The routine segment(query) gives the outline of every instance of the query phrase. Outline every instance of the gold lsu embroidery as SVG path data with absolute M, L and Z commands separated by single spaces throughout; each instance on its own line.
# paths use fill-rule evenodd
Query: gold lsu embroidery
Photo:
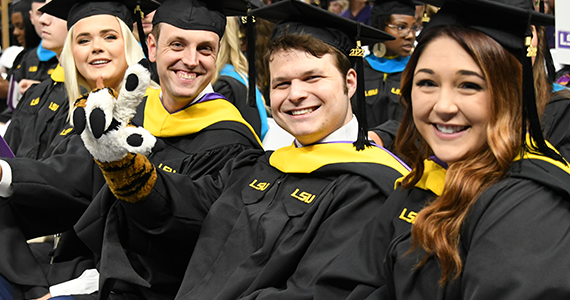
M 298 187 L 291 195 L 292 197 L 297 199 L 305 203 L 309 204 L 315 199 L 316 195 L 304 191 L 300 193 Z
M 406 217 L 407 208 L 404 208 L 399 217 L 399 219 L 401 219 L 412 224 L 414 224 L 417 214 L 416 212 L 410 211 Z
M 253 179 L 255 180 L 249 184 L 249 186 L 259 191 L 264 191 L 270 184 L 271 183 L 265 182 L 257 182 L 257 179 Z
M 177 171 L 172 168 L 168 166 L 164 165 L 162 164 L 164 163 L 160 163 L 158 167 L 158 168 L 163 170 L 167 172 L 173 173 L 177 173 L 175 172 Z

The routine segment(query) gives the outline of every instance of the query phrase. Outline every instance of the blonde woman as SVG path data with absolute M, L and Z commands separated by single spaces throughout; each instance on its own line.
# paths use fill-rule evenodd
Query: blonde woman
M 252 107 L 248 105 L 246 100 L 248 96 L 247 92 L 248 84 L 248 63 L 247 59 L 240 49 L 239 24 L 242 20 L 238 17 L 227 17 L 226 31 L 220 42 L 220 50 L 218 56 L 216 67 L 216 72 L 212 81 L 214 90 L 223 95 L 238 108 L 244 117 L 253 127 L 262 141 L 268 129 L 267 120 L 267 113 L 264 98 L 260 92 L 256 87 L 256 107 Z
M 56 129 L 59 134 L 54 139 L 44 161 L 25 158 L 11 160 L 7 159 L 0 162 L 1 196 L 0 200 L 10 205 L 3 205 L 0 214 L 7 216 L 0 221 L 0 227 L 6 230 L 0 236 L 1 244 L 10 245 L 10 249 L 0 249 L 3 258 L 0 262 L 0 281 L 8 282 L 15 299 L 30 299 L 48 295 L 50 283 L 62 281 L 79 274 L 62 273 L 50 278 L 42 270 L 51 266 L 53 242 L 29 244 L 25 241 L 31 238 L 62 233 L 64 237 L 68 235 L 72 227 L 104 184 L 104 180 L 78 135 L 74 134 L 73 128 L 68 123 L 65 127 Z M 133 24 L 130 9 L 120 2 L 82 2 L 70 5 L 53 0 L 41 8 L 46 18 L 67 20 L 68 31 L 60 58 L 65 74 L 65 81 L 70 107 L 81 94 L 97 88 L 97 79 L 102 79 L 103 84 L 118 92 L 127 68 L 145 56 L 127 24 Z M 49 102 L 46 106 L 45 118 L 69 120 L 68 102 Z M 77 253 L 68 253 L 74 260 L 84 256 L 83 247 L 74 244 L 71 249 L 76 249 Z M 151 12 L 159 5 L 152 2 L 143 1 L 143 11 Z M 85 256 L 81 268 L 93 266 Z M 32 107 L 40 104 L 32 102 L 28 104 Z M 60 241 L 65 245 L 66 237 Z M 156 90 L 149 88 L 147 92 Z

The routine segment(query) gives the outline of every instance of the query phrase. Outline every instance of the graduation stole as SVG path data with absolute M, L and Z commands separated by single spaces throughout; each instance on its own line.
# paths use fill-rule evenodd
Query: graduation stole
M 382 57 L 378 57 L 372 54 L 364 58 L 368 61 L 369 65 L 370 63 L 371 68 L 377 71 L 390 74 L 395 73 L 403 72 L 411 56 L 403 57 L 399 56 L 392 58 Z
M 64 77 L 64 71 L 60 64 L 58 64 L 50 76 L 53 81 L 56 82 L 64 82 L 65 78 Z
M 278 149 L 271 154 L 269 161 L 272 166 L 285 173 L 310 173 L 326 165 L 341 163 L 372 163 L 385 165 L 394 169 L 403 174 L 410 173 L 404 163 L 391 153 L 376 146 L 368 147 L 361 151 L 356 151 L 352 142 L 335 142 L 333 143 L 320 143 L 298 148 L 293 144 L 289 146 Z
M 517 161 L 523 159 L 532 159 L 541 160 L 549 163 L 561 169 L 570 174 L 570 167 L 567 165 L 565 165 L 561 162 L 541 154 L 527 153 L 526 152 L 522 158 L 520 153 L 517 157 L 515 157 L 514 161 Z M 555 149 L 549 142 L 545 140 L 547 146 L 555 151 L 555 152 L 559 154 L 558 150 Z M 527 134 L 527 144 L 530 144 L 530 135 Z
M 424 190 L 428 190 L 432 192 L 438 196 L 438 197 L 442 195 L 445 183 L 445 179 L 447 170 L 439 164 L 429 158 L 424 161 L 424 171 L 421 178 L 414 186 Z M 396 187 L 400 185 L 403 179 L 403 177 L 396 180 Z
M 424 162 L 424 171 L 421 178 L 415 186 L 422 189 L 431 191 L 438 196 L 442 195 L 445 183 L 446 169 L 431 159 L 426 159 Z M 519 154 L 513 161 L 517 161 L 523 159 L 533 159 L 545 161 L 561 169 L 570 174 L 570 167 L 556 160 L 540 154 L 526 153 L 522 156 Z M 402 182 L 403 178 L 399 178 L 396 182 L 396 186 Z M 547 141 L 546 142 L 548 146 L 556 151 L 554 147 Z M 530 143 L 530 138 L 527 134 L 527 143 Z
M 219 122 L 226 121 L 238 122 L 247 126 L 256 138 L 261 146 L 261 142 L 250 124 L 245 121 L 236 107 L 221 95 L 216 93 L 209 93 L 205 95 L 203 99 L 181 110 L 170 114 L 164 107 L 159 97 L 160 91 L 159 89 L 152 92 L 148 91 L 148 96 L 145 108 L 143 127 L 150 131 L 155 137 L 171 137 L 182 136 L 196 133 L 207 127 Z

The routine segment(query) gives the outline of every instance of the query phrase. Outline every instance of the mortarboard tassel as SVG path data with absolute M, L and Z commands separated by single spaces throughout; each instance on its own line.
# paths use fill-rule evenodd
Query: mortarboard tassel
M 248 9 L 246 29 L 247 39 L 247 52 L 249 85 L 248 90 L 248 96 L 247 103 L 252 107 L 257 107 L 256 100 L 256 80 L 255 57 L 255 45 L 255 35 L 254 31 L 255 21 L 253 16 L 249 12 L 251 9 L 251 4 L 248 0 Z
M 522 90 L 523 94 L 522 105 L 522 136 L 523 150 L 532 153 L 539 152 L 553 159 L 557 160 L 566 164 L 565 160 L 555 151 L 549 147 L 547 145 L 542 132 L 536 104 L 532 63 L 531 56 L 536 53 L 530 49 L 531 36 L 530 29 L 530 21 L 531 15 L 529 11 L 529 21 L 527 37 L 525 43 L 528 48 L 529 53 L 525 55 L 522 55 L 521 61 L 523 68 L 523 75 Z M 527 131 L 530 136 L 530 144 L 526 143 L 526 135 Z
M 145 35 L 142 23 L 142 19 L 144 18 L 144 14 L 140 7 L 140 0 L 137 0 L 137 5 L 134 12 L 135 20 L 136 24 L 137 22 L 137 27 L 139 38 L 140 43 L 144 54 L 147 59 L 149 58 L 148 51 L 148 47 L 146 41 L 146 35 Z
M 371 146 L 367 136 L 367 132 L 368 128 L 367 121 L 365 101 L 364 83 L 364 71 L 363 60 L 364 52 L 361 48 L 360 33 L 360 23 L 357 23 L 357 34 L 356 38 L 357 48 L 351 51 L 351 55 L 356 57 L 357 86 L 356 95 L 356 106 L 355 113 L 359 124 L 357 140 L 354 143 L 354 145 L 358 151 L 364 150 L 365 146 Z

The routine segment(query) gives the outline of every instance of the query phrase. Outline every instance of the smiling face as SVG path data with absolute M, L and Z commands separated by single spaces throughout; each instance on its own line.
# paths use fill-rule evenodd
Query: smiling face
M 487 126 L 490 116 L 490 106 L 491 98 L 488 85 L 481 70 L 468 53 L 456 42 L 448 37 L 439 37 L 430 43 L 421 55 L 415 68 L 411 95 L 412 109 L 415 126 L 438 158 L 447 163 L 452 163 L 466 158 L 479 152 L 487 143 Z
M 23 21 L 23 17 L 21 12 L 13 12 L 11 16 L 13 27 L 14 25 L 13 35 L 17 38 L 18 42 L 21 46 L 25 48 L 26 47 L 25 32 L 25 26 Z
M 416 32 L 412 30 L 404 37 L 400 36 L 397 29 L 393 25 L 398 26 L 402 26 L 408 28 L 412 27 L 416 22 L 416 17 L 408 15 L 393 14 L 391 17 L 391 26 L 385 26 L 383 30 L 397 38 L 394 40 L 384 42 L 386 48 L 386 52 L 385 56 L 396 56 L 406 57 L 410 55 L 413 47 L 416 36 Z
M 219 47 L 219 36 L 212 31 L 196 30 L 184 30 L 166 23 L 159 23 L 160 34 L 157 41 L 153 34 L 149 35 L 149 59 L 156 63 L 163 95 L 163 103 L 168 112 L 175 112 L 182 108 L 192 101 L 211 81 L 215 72 L 217 58 Z
M 336 66 L 334 56 L 330 54 L 326 54 L 319 58 L 301 50 L 279 50 L 271 55 L 269 64 L 270 78 L 270 91 L 271 107 L 274 119 L 281 127 L 294 136 L 301 144 L 308 145 L 319 141 L 349 122 L 353 116 L 349 100 L 356 90 L 356 73 L 353 68 L 349 70 L 345 79 Z
M 128 66 L 126 61 L 124 41 L 119 22 L 114 16 L 108 15 L 94 15 L 80 20 L 73 26 L 72 52 L 78 72 L 85 78 L 91 89 L 96 87 L 97 77 L 102 76 L 105 85 L 117 89 L 123 79 L 124 73 Z

